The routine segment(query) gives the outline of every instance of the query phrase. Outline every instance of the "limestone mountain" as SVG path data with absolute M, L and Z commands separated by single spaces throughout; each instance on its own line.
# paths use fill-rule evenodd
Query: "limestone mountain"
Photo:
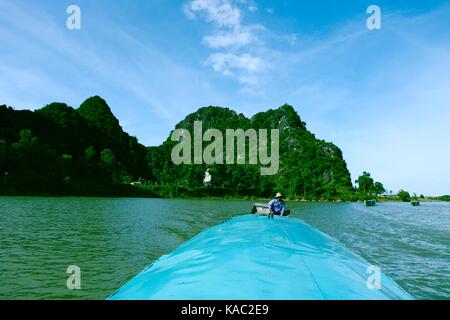
M 351 192 L 352 188 L 350 175 L 340 149 L 332 143 L 317 139 L 308 129 L 292 106 L 285 105 L 275 110 L 270 110 L 256 114 L 250 119 L 227 108 L 213 106 L 202 108 L 188 116 L 182 121 L 176 125 L 177 129 L 183 128 L 189 131 L 193 136 L 193 126 L 195 121 L 202 121 L 204 131 L 211 128 L 219 129 L 225 135 L 225 129 L 279 129 L 280 135 L 280 169 L 278 174 L 274 176 L 260 176 L 258 165 L 181 165 L 177 166 L 172 163 L 170 156 L 170 152 L 177 143 L 167 139 L 162 146 L 149 149 L 152 172 L 158 181 L 163 184 L 169 184 L 188 189 L 197 188 L 202 189 L 204 173 L 208 169 L 212 176 L 211 189 L 219 190 L 223 193 L 269 196 L 276 190 L 283 190 L 288 196 L 306 198 L 310 197 L 321 198 L 319 197 L 331 198 L 339 194 Z
M 229 165 L 214 164 L 186 165 L 175 165 L 171 158 L 171 150 L 178 143 L 168 138 L 161 146 L 145 147 L 124 131 L 106 102 L 100 97 L 96 96 L 88 99 L 75 109 L 63 103 L 52 103 L 36 111 L 18 110 L 0 105 L 0 174 L 8 177 L 6 183 L 0 184 L 0 188 L 14 194 L 118 194 L 113 191 L 122 186 L 130 186 L 130 182 L 140 180 L 155 194 L 163 196 L 204 196 L 214 195 L 247 196 L 271 196 L 277 189 L 294 198 L 333 199 L 353 191 L 349 173 L 340 149 L 333 144 L 316 138 L 308 129 L 292 106 L 285 105 L 277 109 L 259 113 L 250 118 L 226 108 L 212 106 L 203 108 L 189 115 L 173 129 L 182 128 L 193 133 L 194 121 L 202 121 L 204 131 L 211 128 L 218 129 L 225 135 L 226 129 L 279 129 L 280 134 L 279 171 L 275 176 L 261 176 L 259 164 Z M 212 176 L 211 184 L 205 187 L 203 181 L 206 169 Z

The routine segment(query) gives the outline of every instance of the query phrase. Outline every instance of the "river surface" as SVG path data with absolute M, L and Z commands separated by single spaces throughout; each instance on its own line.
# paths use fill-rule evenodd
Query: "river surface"
M 143 199 L 0 197 L 0 299 L 104 299 L 159 257 L 168 253 L 204 229 L 250 211 L 253 202 L 245 201 Z M 337 239 L 350 250 L 360 255 L 371 263 L 377 265 L 416 299 L 450 299 L 450 203 L 423 203 L 418 207 L 413 207 L 408 203 L 381 203 L 374 207 L 366 207 L 360 203 L 288 203 L 289 208 L 295 212 L 294 217 L 299 218 Z M 81 271 L 81 290 L 68 290 L 66 283 L 68 278 L 67 267 L 77 265 Z

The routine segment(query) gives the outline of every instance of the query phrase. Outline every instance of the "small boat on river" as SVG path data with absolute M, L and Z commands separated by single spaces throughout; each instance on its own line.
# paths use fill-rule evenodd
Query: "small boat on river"
M 376 204 L 376 200 L 366 200 L 365 202 L 366 206 L 375 206 Z

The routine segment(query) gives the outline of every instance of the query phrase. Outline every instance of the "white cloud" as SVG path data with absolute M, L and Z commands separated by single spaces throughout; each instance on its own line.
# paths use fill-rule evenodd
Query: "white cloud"
M 262 71 L 267 63 L 264 60 L 259 54 L 262 48 L 263 44 L 258 35 L 258 32 L 266 31 L 264 26 L 258 24 L 250 25 L 244 23 L 242 12 L 238 5 L 243 6 L 253 12 L 258 9 L 256 5 L 245 0 L 190 0 L 184 7 L 184 11 L 189 18 L 194 19 L 198 17 L 202 18 L 207 22 L 213 24 L 214 28 L 212 33 L 203 37 L 203 43 L 209 48 L 213 50 L 221 50 L 210 54 L 211 55 L 205 60 L 205 65 L 211 66 L 213 70 L 236 80 L 244 86 L 253 86 L 258 83 L 257 78 L 251 74 Z
M 258 82 L 258 77 L 254 75 L 250 75 L 246 76 L 242 76 L 238 79 L 240 83 L 246 84 L 252 86 L 256 85 Z
M 231 53 L 215 53 L 210 56 L 206 62 L 207 65 L 211 65 L 214 70 L 218 72 L 221 72 L 225 75 L 232 75 L 234 70 L 240 71 L 244 70 L 248 73 L 254 73 L 260 71 L 264 68 L 265 64 L 263 60 L 258 57 L 253 56 L 249 54 L 245 54 L 239 55 Z M 244 79 L 246 78 L 240 75 L 239 79 Z M 243 81 L 241 82 L 249 84 L 249 81 Z
M 215 24 L 220 27 L 228 27 L 235 28 L 240 26 L 241 20 L 241 12 L 238 8 L 233 6 L 229 1 L 225 0 L 193 0 L 185 5 L 184 10 L 187 15 L 192 18 L 196 17 L 197 15 L 201 15 L 205 17 L 206 21 L 211 22 Z
M 247 30 L 238 30 L 240 31 L 226 32 L 222 32 L 217 34 L 204 37 L 204 41 L 209 47 L 214 49 L 232 47 L 239 47 L 246 46 L 254 40 L 252 33 Z

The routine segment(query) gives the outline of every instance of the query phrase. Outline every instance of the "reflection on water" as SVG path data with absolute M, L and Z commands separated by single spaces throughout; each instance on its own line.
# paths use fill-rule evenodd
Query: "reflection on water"
M 61 298 L 102 299 L 113 292 L 157 258 L 169 252 L 205 228 L 222 222 L 236 215 L 245 214 L 251 209 L 252 203 L 248 201 L 138 199 L 72 198 L 15 198 L 0 198 L 0 299 L 57 299 Z M 450 203 L 424 203 L 419 207 L 413 207 L 407 203 L 389 203 L 370 208 L 358 203 L 326 204 L 288 203 L 295 215 L 337 239 L 351 250 L 370 262 L 381 266 L 383 270 L 416 298 L 433 299 L 450 298 Z M 69 265 L 78 265 L 81 269 L 81 291 L 71 291 L 66 288 L 66 270 Z

